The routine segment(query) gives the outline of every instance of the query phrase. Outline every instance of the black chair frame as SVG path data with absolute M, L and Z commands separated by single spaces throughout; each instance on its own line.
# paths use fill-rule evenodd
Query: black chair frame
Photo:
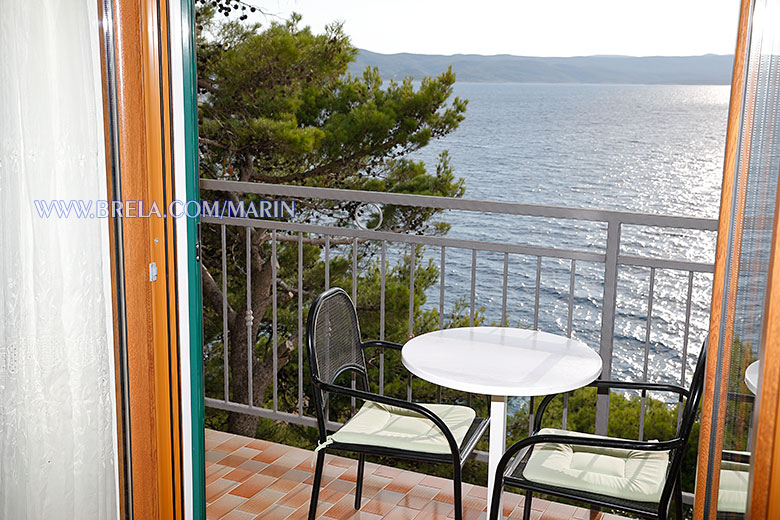
M 496 472 L 496 482 L 491 499 L 490 520 L 498 520 L 497 508 L 504 485 L 525 489 L 524 520 L 530 519 L 532 491 L 587 503 L 592 506 L 618 509 L 647 518 L 667 520 L 671 501 L 675 497 L 675 512 L 678 519 L 683 519 L 680 473 L 684 453 L 696 416 L 703 386 L 706 352 L 706 344 L 702 349 L 692 380 L 690 390 L 676 385 L 611 381 L 596 381 L 590 385 L 602 389 L 620 389 L 676 393 L 686 400 L 676 438 L 667 441 L 653 442 L 606 438 L 595 438 L 560 435 L 540 435 L 542 417 L 548 405 L 558 394 L 548 395 L 542 401 L 536 413 L 532 435 L 512 445 L 500 459 Z M 534 482 L 522 477 L 522 471 L 527 463 L 535 444 L 551 443 L 648 451 L 672 451 L 661 498 L 659 503 L 632 501 L 582 491 L 562 488 Z M 526 451 L 514 459 L 522 450 Z
M 453 464 L 453 493 L 455 509 L 455 520 L 462 520 L 462 467 L 489 425 L 489 418 L 476 417 L 460 446 L 443 420 L 430 410 L 420 404 L 370 392 L 367 368 L 363 351 L 368 348 L 386 348 L 401 350 L 401 344 L 378 340 L 360 342 L 362 362 L 345 364 L 338 369 L 328 381 L 321 379 L 316 358 L 315 341 L 315 330 L 317 317 L 323 305 L 333 298 L 341 298 L 348 301 L 353 313 L 354 322 L 358 329 L 355 334 L 360 337 L 356 311 L 350 297 L 341 288 L 332 288 L 318 296 L 314 301 L 308 314 L 306 334 L 308 355 L 319 434 L 320 445 L 326 442 L 327 434 L 326 407 L 329 393 L 397 407 L 416 412 L 433 423 L 449 443 L 450 453 L 441 454 L 395 449 L 379 446 L 333 442 L 322 448 L 317 455 L 308 519 L 315 520 L 316 511 L 325 458 L 325 452 L 329 450 L 353 452 L 359 454 L 354 507 L 360 510 L 365 460 L 366 455 L 386 456 L 424 462 Z M 363 390 L 334 384 L 337 379 L 347 372 L 356 373 Z

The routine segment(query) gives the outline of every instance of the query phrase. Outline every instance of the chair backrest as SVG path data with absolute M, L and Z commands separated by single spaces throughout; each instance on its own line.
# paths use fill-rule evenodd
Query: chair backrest
M 683 441 L 682 447 L 674 450 L 670 463 L 669 470 L 669 477 L 666 482 L 662 497 L 661 504 L 667 507 L 672 495 L 674 484 L 674 480 L 681 470 L 682 462 L 686 446 L 690 437 L 693 426 L 695 422 L 702 393 L 706 366 L 707 343 L 705 342 L 702 347 L 692 379 L 689 391 L 689 395 L 685 403 L 683 410 L 682 417 L 677 433 L 677 437 Z
M 357 313 L 352 301 L 345 291 L 339 288 L 332 288 L 318 296 L 314 301 L 309 311 L 306 330 L 308 357 L 314 392 L 314 399 L 321 436 L 324 432 L 325 408 L 327 404 L 327 393 L 318 389 L 321 383 L 332 384 L 344 373 L 350 371 L 357 372 L 366 390 L 368 381 L 366 361 L 363 353 Z

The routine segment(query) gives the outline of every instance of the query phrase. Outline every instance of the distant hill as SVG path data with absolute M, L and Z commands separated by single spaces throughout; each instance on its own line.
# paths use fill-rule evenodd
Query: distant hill
M 362 49 L 355 62 L 350 65 L 350 73 L 359 74 L 368 66 L 378 66 L 383 79 L 401 79 L 409 75 L 418 80 L 425 76 L 438 75 L 451 64 L 458 81 L 471 82 L 560 83 L 662 84 L 730 84 L 733 61 L 733 55 L 713 55 L 674 57 L 589 56 L 560 58 L 552 57 L 530 57 L 507 55 L 485 56 L 481 55 L 459 54 L 449 56 L 402 53 L 398 54 L 381 54 Z

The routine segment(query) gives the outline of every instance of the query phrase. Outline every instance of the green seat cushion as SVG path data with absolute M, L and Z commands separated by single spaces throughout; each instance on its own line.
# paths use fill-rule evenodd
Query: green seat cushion
M 749 465 L 747 464 L 723 461 L 721 467 L 718 500 L 718 511 L 736 513 L 745 513 L 746 509 L 749 481 Z
M 538 483 L 635 501 L 648 502 L 659 502 L 666 478 L 669 455 L 669 451 L 645 451 L 551 443 L 536 444 L 522 474 L 525 479 Z M 605 438 L 595 435 L 546 428 L 539 431 L 539 435 L 562 435 L 578 437 Z
M 373 402 L 366 402 L 357 413 L 340 429 L 328 438 L 334 442 L 376 446 L 429 453 L 443 454 L 452 453 L 447 440 L 437 427 L 428 419 L 417 413 L 406 409 L 383 405 Z M 463 406 L 439 404 L 422 404 L 444 421 L 452 433 L 459 447 L 477 415 L 473 409 Z

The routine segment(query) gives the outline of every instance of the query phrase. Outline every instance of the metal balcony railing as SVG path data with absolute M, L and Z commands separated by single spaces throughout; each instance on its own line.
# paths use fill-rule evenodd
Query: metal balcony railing
M 303 298 L 303 243 L 312 243 L 311 237 L 318 237 L 325 270 L 324 290 L 330 285 L 329 265 L 336 252 L 333 244 L 347 244 L 352 253 L 342 253 L 352 264 L 352 296 L 356 299 L 358 288 L 358 243 L 377 242 L 380 258 L 380 336 L 385 333 L 385 266 L 391 247 L 424 246 L 429 254 L 434 251 L 440 274 L 438 297 L 433 291 L 431 299 L 438 299 L 440 327 L 444 326 L 445 304 L 451 298 L 446 291 L 447 261 L 453 250 L 470 253 L 469 322 L 474 323 L 476 312 L 476 281 L 480 255 L 503 255 L 503 264 L 491 267 L 502 281 L 500 323 L 506 325 L 508 293 L 517 290 L 507 268 L 514 256 L 535 261 L 535 279 L 532 328 L 539 327 L 540 289 L 544 259 L 554 259 L 567 265 L 570 272 L 568 295 L 562 299 L 568 310 L 566 333 L 570 336 L 577 331 L 572 328 L 577 263 L 596 264 L 603 287 L 598 332 L 598 351 L 603 361 L 602 379 L 610 379 L 612 372 L 619 276 L 622 270 L 637 268 L 649 270 L 649 282 L 646 295 L 646 312 L 633 317 L 645 322 L 646 332 L 641 354 L 643 359 L 642 379 L 647 381 L 651 347 L 651 324 L 655 318 L 654 309 L 657 276 L 659 272 L 674 271 L 687 281 L 680 287 L 685 309 L 679 319 L 683 324 L 680 373 L 668 377 L 686 386 L 688 345 L 694 340 L 700 345 L 703 337 L 691 338 L 691 314 L 695 277 L 713 271 L 712 263 L 647 256 L 622 250 L 621 243 L 627 226 L 661 234 L 666 228 L 714 234 L 718 221 L 710 219 L 625 212 L 391 193 L 290 186 L 202 179 L 201 188 L 208 191 L 256 195 L 260 197 L 362 203 L 473 212 L 483 215 L 508 215 L 557 221 L 574 221 L 595 223 L 606 234 L 602 245 L 590 248 L 575 248 L 412 234 L 366 229 L 359 226 L 340 226 L 326 219 L 314 219 L 303 222 L 203 216 L 203 226 L 216 226 L 221 236 L 223 273 L 226 268 L 226 227 L 247 227 L 246 246 L 248 252 L 252 230 L 267 229 L 270 235 L 273 275 L 277 275 L 277 244 L 282 241 L 298 243 L 298 260 L 297 315 L 298 397 L 297 413 L 279 410 L 278 383 L 274 378 L 272 407 L 256 406 L 250 397 L 249 403 L 236 403 L 229 399 L 227 349 L 229 343 L 226 313 L 223 318 L 224 378 L 224 395 L 221 399 L 206 395 L 205 406 L 315 427 L 315 418 L 304 414 L 304 388 L 309 386 L 303 378 L 303 329 L 306 311 Z M 609 394 L 599 394 L 597 398 L 596 433 L 606 434 L 609 416 Z M 409 298 L 409 334 L 415 333 L 412 301 L 415 291 L 415 255 L 410 255 Z M 277 291 L 274 283 L 272 293 L 271 336 L 275 368 L 277 352 Z M 639 430 L 643 436 L 645 413 L 645 398 L 643 394 Z M 711 281 L 703 281 L 698 288 L 706 292 L 708 304 Z M 380 358 L 380 392 L 383 391 L 384 365 Z M 246 254 L 246 277 L 250 276 L 251 255 Z M 564 399 L 563 421 L 565 426 L 568 402 Z M 247 278 L 247 291 L 252 285 Z M 411 399 L 411 384 L 407 395 Z M 252 381 L 250 372 L 250 396 Z

